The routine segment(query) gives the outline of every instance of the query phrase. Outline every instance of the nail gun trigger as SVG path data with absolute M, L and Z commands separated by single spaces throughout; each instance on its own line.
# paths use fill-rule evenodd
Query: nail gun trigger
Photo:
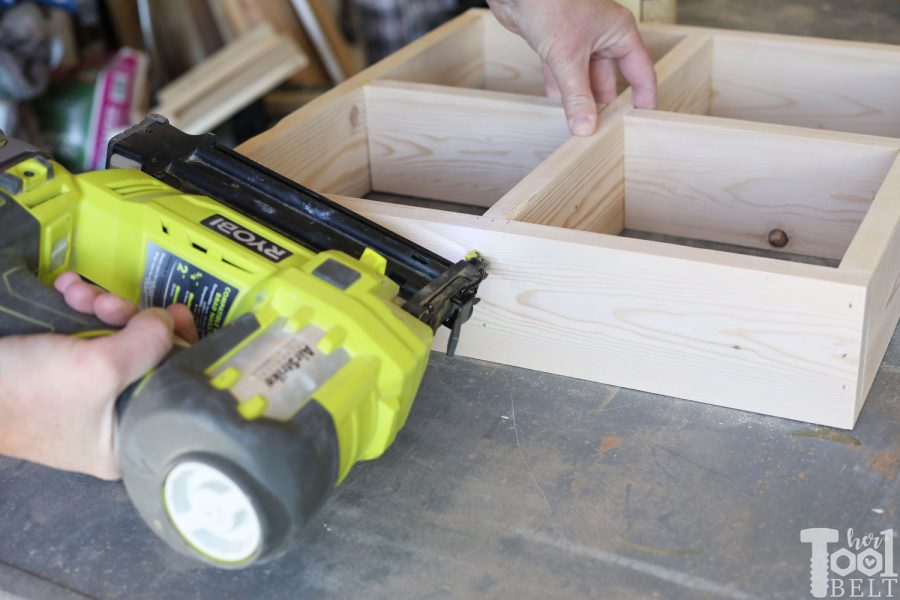
M 469 320 L 473 312 L 474 307 L 480 300 L 480 298 L 472 298 L 461 305 L 452 323 L 451 332 L 448 341 L 447 349 L 446 353 L 448 357 L 453 357 L 455 353 L 460 337 L 462 325 Z

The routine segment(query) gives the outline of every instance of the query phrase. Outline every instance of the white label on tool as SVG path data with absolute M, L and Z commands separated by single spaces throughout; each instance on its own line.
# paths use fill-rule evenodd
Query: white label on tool
M 229 368 L 236 368 L 240 373 L 240 379 L 230 390 L 239 402 L 244 402 L 260 394 L 267 400 L 267 407 L 264 416 L 279 420 L 288 420 L 312 398 L 314 393 L 349 361 L 349 356 L 345 350 L 339 348 L 327 355 L 316 347 L 325 332 L 316 326 L 309 326 L 297 332 L 289 333 L 284 330 L 284 319 L 271 325 L 257 336 L 215 372 L 214 376 Z

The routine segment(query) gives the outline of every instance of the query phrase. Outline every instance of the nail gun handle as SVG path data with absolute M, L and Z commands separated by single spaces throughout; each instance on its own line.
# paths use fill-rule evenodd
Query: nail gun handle
M 10 252 L 0 252 L 0 336 L 35 334 L 42 333 L 83 334 L 95 331 L 107 331 L 112 329 L 95 317 L 77 312 L 67 305 L 60 294 L 55 290 L 44 284 L 28 269 L 23 259 Z

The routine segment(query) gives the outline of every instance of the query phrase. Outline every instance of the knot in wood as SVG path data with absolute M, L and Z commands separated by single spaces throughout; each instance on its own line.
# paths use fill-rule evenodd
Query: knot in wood
M 768 243 L 772 246 L 776 248 L 782 248 L 786 246 L 789 242 L 789 238 L 785 231 L 777 228 L 770 231 L 768 235 Z

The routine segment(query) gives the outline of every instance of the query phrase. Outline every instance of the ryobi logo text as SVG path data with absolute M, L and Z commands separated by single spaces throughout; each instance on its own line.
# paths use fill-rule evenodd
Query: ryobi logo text
M 220 215 L 216 214 L 202 221 L 202 225 L 236 242 L 273 262 L 277 263 L 288 257 L 292 256 L 292 252 L 255 233 L 250 231 Z

